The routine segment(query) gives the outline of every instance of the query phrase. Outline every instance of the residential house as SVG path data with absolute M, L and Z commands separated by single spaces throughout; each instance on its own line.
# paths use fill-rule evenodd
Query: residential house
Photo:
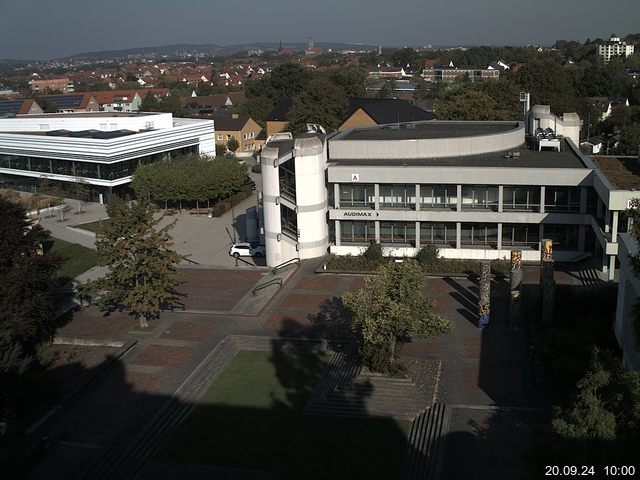
M 38 98 L 57 107 L 59 113 L 71 113 L 92 112 L 96 112 L 100 111 L 100 107 L 94 96 L 89 93 L 76 93 L 72 94 L 43 95 Z
M 288 113 L 293 105 L 293 100 L 290 98 L 283 98 L 275 107 L 266 119 L 266 123 L 267 137 L 277 133 L 283 132 L 288 123 Z
M 435 119 L 435 115 L 420 108 L 404 100 L 394 99 L 362 98 L 358 97 L 350 97 L 346 117 L 337 130 L 341 132 L 354 127 L 365 127 L 377 125 L 431 120 Z
M 25 99 L 6 100 L 0 100 L 0 117 L 23 115 L 42 114 L 43 110 L 34 99 Z
M 216 144 L 225 146 L 232 137 L 238 141 L 239 146 L 235 153 L 239 157 L 251 156 L 254 152 L 258 150 L 262 144 L 257 138 L 262 129 L 259 124 L 252 119 L 247 115 L 232 114 L 232 115 L 219 116 L 213 117 L 215 128 L 216 139 Z
M 185 114 L 198 116 L 211 115 L 215 113 L 244 103 L 246 98 L 244 92 L 231 92 L 222 94 L 214 94 L 206 96 L 200 96 L 182 97 L 181 102 L 185 111 Z
M 61 77 L 63 78 L 43 79 L 33 79 L 28 82 L 32 91 L 37 93 L 51 91 L 60 91 L 64 93 L 74 92 L 74 86 L 68 77 Z

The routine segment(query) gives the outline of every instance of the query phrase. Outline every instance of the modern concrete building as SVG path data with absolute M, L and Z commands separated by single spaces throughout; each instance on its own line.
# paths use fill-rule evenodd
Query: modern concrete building
M 138 165 L 151 163 L 166 158 L 191 153 L 215 155 L 214 123 L 210 120 L 173 118 L 170 113 L 144 113 L 84 113 L 28 115 L 0 120 L 0 185 L 27 190 L 32 190 L 39 181 L 46 179 L 57 182 L 62 187 L 81 180 L 90 186 L 94 200 L 107 199 L 111 192 L 125 189 Z
M 640 280 L 633 270 L 629 256 L 638 256 L 638 244 L 630 234 L 620 234 L 619 261 L 620 261 L 618 295 L 614 331 L 619 344 L 623 352 L 623 363 L 626 369 L 640 371 L 640 352 L 634 327 L 634 321 L 637 315 L 635 310 L 640 297 Z
M 321 256 L 328 250 L 338 255 L 359 254 L 373 241 L 381 243 L 387 256 L 414 256 L 423 245 L 435 245 L 444 258 L 494 259 L 509 258 L 511 249 L 523 250 L 523 260 L 538 261 L 540 239 L 551 238 L 554 242 L 554 259 L 568 261 L 584 258 L 588 253 L 602 257 L 603 270 L 609 269 L 612 279 L 618 250 L 617 233 L 626 229 L 625 209 L 635 192 L 616 188 L 590 158 L 582 154 L 576 146 L 581 122 L 576 114 L 552 115 L 546 106 L 536 106 L 527 114 L 528 122 L 419 122 L 350 129 L 328 137 L 315 131 L 297 138 L 274 136 L 265 145 L 262 155 L 265 229 L 268 265 L 274 265 L 293 257 Z M 310 224 L 302 219 L 312 212 L 314 221 Z
M 603 57 L 605 63 L 608 63 L 612 57 L 621 56 L 626 57 L 634 53 L 634 45 L 622 41 L 616 34 L 612 34 L 609 40 L 603 44 L 598 44 L 598 54 Z

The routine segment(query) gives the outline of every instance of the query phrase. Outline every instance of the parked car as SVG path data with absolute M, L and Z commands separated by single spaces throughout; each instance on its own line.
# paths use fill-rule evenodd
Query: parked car
M 241 256 L 248 256 L 263 257 L 266 252 L 265 246 L 258 244 L 246 242 L 233 243 L 228 254 L 238 259 Z

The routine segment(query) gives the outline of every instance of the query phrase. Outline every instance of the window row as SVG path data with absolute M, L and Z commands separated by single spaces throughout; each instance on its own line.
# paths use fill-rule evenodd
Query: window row
M 457 185 L 421 185 L 417 197 L 415 184 L 380 184 L 378 197 L 379 207 L 384 208 L 414 209 L 419 203 L 420 209 L 458 209 Z M 503 186 L 502 210 L 521 211 L 541 211 L 541 190 L 540 186 Z M 462 188 L 461 204 L 462 210 L 499 210 L 499 186 L 465 185 Z M 545 211 L 580 212 L 580 187 L 545 187 Z M 375 188 L 374 184 L 340 184 L 339 204 L 341 208 L 374 208 L 376 201 Z
M 536 249 L 540 240 L 540 226 L 536 224 L 502 224 L 501 243 L 503 248 L 515 247 Z M 498 244 L 498 224 L 472 223 L 462 223 L 460 233 L 460 245 L 466 247 L 472 246 L 496 248 Z M 419 239 L 421 245 L 431 244 L 444 247 L 457 247 L 457 228 L 454 222 L 435 223 L 431 222 L 419 222 Z M 416 246 L 416 222 L 389 222 L 381 221 L 379 227 L 379 240 L 382 245 Z M 355 221 L 340 221 L 340 240 L 342 245 L 364 245 L 376 240 L 376 233 L 375 222 Z M 553 239 L 555 250 L 578 250 L 578 225 L 544 225 L 544 237 Z
M 130 176 L 139 165 L 145 165 L 159 161 L 198 152 L 198 146 L 192 146 L 118 162 L 108 164 L 44 158 L 0 154 L 0 168 L 37 172 L 43 175 L 52 174 L 108 180 L 113 180 Z

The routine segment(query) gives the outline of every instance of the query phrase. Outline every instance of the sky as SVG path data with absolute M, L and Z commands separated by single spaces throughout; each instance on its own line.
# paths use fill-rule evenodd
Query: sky
M 44 59 L 59 58 L 85 52 L 169 45 L 180 43 L 230 45 L 257 42 L 306 42 L 310 36 L 316 42 L 360 43 L 393 47 L 431 45 L 461 46 L 482 45 L 550 45 L 559 39 L 584 41 L 588 38 L 608 38 L 611 33 L 622 35 L 640 32 L 640 0 L 306 0 L 226 0 L 40 0 L 0 0 L 0 58 L 27 59 Z

